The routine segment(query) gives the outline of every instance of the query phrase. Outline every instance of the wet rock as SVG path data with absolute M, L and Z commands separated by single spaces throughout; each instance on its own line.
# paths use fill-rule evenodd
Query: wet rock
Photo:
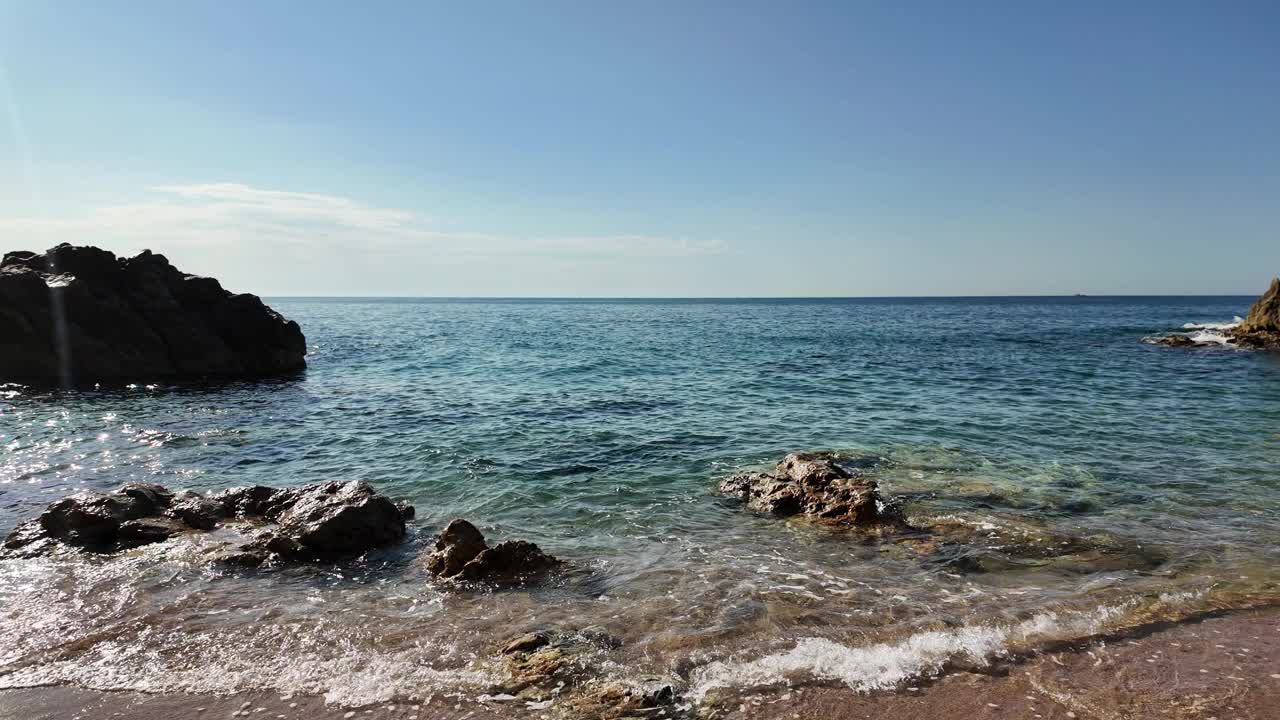
M 258 485 L 232 488 L 215 494 L 209 499 L 222 506 L 224 515 L 238 517 L 271 517 L 278 514 L 282 509 L 282 500 L 279 496 L 283 489 Z
M 401 540 L 405 533 L 406 506 L 399 506 L 361 481 L 325 483 L 288 488 L 251 487 L 230 489 L 209 498 L 187 490 L 175 494 L 160 485 L 130 484 L 110 494 L 82 493 L 53 502 L 37 519 L 19 525 L 5 540 L 5 549 L 31 554 L 37 546 L 44 550 L 50 542 L 103 552 L 163 541 L 186 531 L 210 531 L 229 518 L 241 525 L 257 528 L 250 540 L 231 550 L 223 549 L 213 552 L 216 559 L 237 564 L 260 564 L 275 556 L 285 560 L 326 560 L 357 555 Z
M 1163 345 L 1173 347 L 1194 347 L 1198 345 L 1189 335 L 1183 334 L 1173 334 L 1169 335 L 1150 338 L 1149 343 L 1154 344 Z
M 206 531 L 212 530 L 225 515 L 226 511 L 223 505 L 204 496 L 188 490 L 175 494 L 168 508 L 170 516 L 179 519 L 191 528 Z
M 876 482 L 859 469 L 842 466 L 836 456 L 830 453 L 790 453 L 771 472 L 739 474 L 723 481 L 719 489 L 722 494 L 742 499 L 751 509 L 780 516 L 802 515 L 826 522 L 868 528 L 906 527 L 905 517 L 899 507 L 881 496 Z
M 123 548 L 132 547 L 165 541 L 174 536 L 191 529 L 180 521 L 171 518 L 157 517 L 148 517 L 122 522 L 117 532 L 117 544 Z
M 474 525 L 463 519 L 453 519 L 436 540 L 433 553 L 427 558 L 427 568 L 432 574 L 443 577 L 453 577 L 458 575 L 465 564 L 487 549 L 487 545 L 482 534 Z
M 666 714 L 664 710 L 675 703 L 678 695 L 672 686 L 659 679 L 647 679 L 635 684 L 625 684 L 617 681 L 599 683 L 586 688 L 569 699 L 568 704 L 578 716 L 612 720 L 624 718 L 660 717 Z
M 436 541 L 434 552 L 427 558 L 426 567 L 432 574 L 445 579 L 515 583 L 531 580 L 560 564 L 559 560 L 544 553 L 537 545 L 524 541 L 505 541 L 493 547 L 488 546 L 479 530 L 466 520 L 454 519 L 445 529 Z
M 265 548 L 247 545 L 242 547 L 222 548 L 209 553 L 206 557 L 210 562 L 240 567 L 257 568 L 267 563 L 271 557 L 270 551 Z
M 38 522 L 45 537 L 78 547 L 101 551 L 112 550 L 118 540 L 122 524 L 150 516 L 162 510 L 169 494 L 158 486 L 128 485 L 113 493 L 107 494 L 91 492 L 80 493 L 52 502 L 39 517 Z
M 402 539 L 405 533 L 404 512 L 389 499 L 378 494 L 364 481 L 327 483 L 286 490 L 290 503 L 272 518 L 278 523 L 277 535 L 290 543 L 280 547 L 292 547 L 288 554 L 296 556 L 328 557 L 360 554 L 370 549 L 389 545 Z
M 551 640 L 549 633 L 539 631 L 524 634 L 513 639 L 506 644 L 501 652 L 505 655 L 509 655 L 519 653 L 527 653 L 535 651 L 550 644 Z
M 0 381 L 38 384 L 85 385 L 102 382 L 262 378 L 295 372 L 305 367 L 305 340 L 297 324 L 284 319 L 252 295 L 228 293 L 216 280 L 186 274 L 173 267 L 164 256 L 146 251 L 132 258 L 119 258 L 106 250 L 62 244 L 42 254 L 23 251 L 7 253 L 0 263 Z

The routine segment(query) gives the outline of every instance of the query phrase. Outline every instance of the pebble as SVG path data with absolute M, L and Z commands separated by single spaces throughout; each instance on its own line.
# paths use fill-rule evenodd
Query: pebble
M 356 713 L 353 711 L 349 711 L 343 715 L 344 719 L 348 720 L 351 718 L 355 717 Z
M 1280 673 L 1274 673 L 1269 676 L 1273 679 L 1280 679 Z

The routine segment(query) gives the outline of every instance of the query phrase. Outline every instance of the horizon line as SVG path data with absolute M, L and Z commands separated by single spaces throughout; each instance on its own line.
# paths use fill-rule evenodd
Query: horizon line
M 652 301 L 675 300 L 731 301 L 805 300 L 944 300 L 967 299 L 1060 299 L 1077 300 L 1100 299 L 1179 298 L 1256 298 L 1257 293 L 1154 293 L 1054 294 L 928 295 L 786 295 L 764 296 L 613 296 L 493 295 L 373 295 L 355 294 L 315 295 L 263 294 L 259 297 L 288 300 L 510 300 L 575 301 Z

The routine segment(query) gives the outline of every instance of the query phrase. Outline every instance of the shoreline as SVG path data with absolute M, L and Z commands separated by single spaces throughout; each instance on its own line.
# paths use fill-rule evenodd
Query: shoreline
M 530 708 L 511 702 L 479 702 L 474 693 L 451 693 L 415 700 L 400 700 L 353 708 L 327 705 L 321 697 L 259 692 L 219 696 L 96 691 L 64 686 L 0 690 L 0 720 L 52 720 L 100 718 L 131 720 L 206 717 L 302 718 L 309 720 L 442 720 L 581 717 L 688 717 L 703 720 L 784 720 L 795 718 L 912 720 L 925 717 L 1028 718 L 1035 720 L 1119 720 L 1126 717 L 1147 720 L 1269 720 L 1280 714 L 1280 605 L 1236 611 L 1217 611 L 1174 623 L 1160 622 L 1110 636 L 1001 659 L 982 669 L 955 669 L 935 678 L 921 679 L 895 691 L 859 693 L 842 686 L 817 683 L 784 688 L 716 689 L 685 716 L 670 708 L 652 709 L 637 715 L 609 714 L 607 707 L 577 715 L 562 707 Z

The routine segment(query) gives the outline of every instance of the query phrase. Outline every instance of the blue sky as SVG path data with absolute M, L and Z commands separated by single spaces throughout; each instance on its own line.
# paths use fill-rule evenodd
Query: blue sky
M 751 296 L 1096 293 L 1257 293 L 1280 266 L 1280 4 L 1272 2 L 1162 2 L 512 3 L 164 1 L 82 2 L 0 0 L 0 237 L 6 250 L 72 241 L 128 252 L 150 246 L 191 272 L 215 275 L 235 289 L 267 294 L 530 296 Z

